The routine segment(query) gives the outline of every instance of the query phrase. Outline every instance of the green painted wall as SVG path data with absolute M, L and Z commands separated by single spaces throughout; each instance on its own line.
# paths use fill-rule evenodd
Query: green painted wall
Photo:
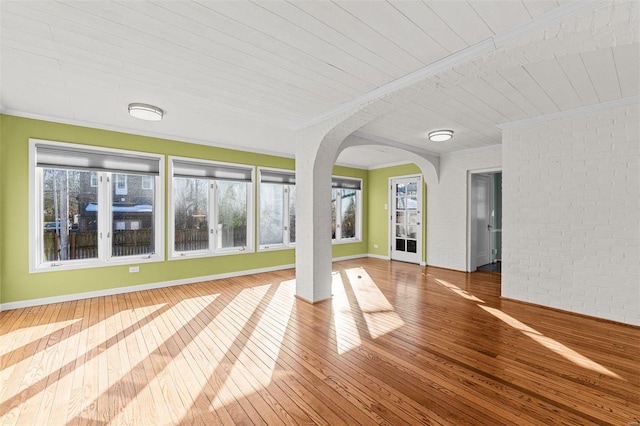
M 402 165 L 372 170 L 369 171 L 369 183 L 370 187 L 375 189 L 368 192 L 368 253 L 384 256 L 389 256 L 389 224 L 390 210 L 384 208 L 389 202 L 389 178 L 410 175 L 421 174 L 419 167 L 414 164 L 406 164 Z M 423 201 L 422 216 L 423 230 L 422 253 L 422 262 L 426 261 L 426 208 L 427 198 L 426 185 L 423 188 Z M 377 249 L 373 246 L 377 244 Z
M 294 159 L 206 146 L 175 141 L 4 115 L 0 115 L 0 178 L 2 185 L 0 195 L 0 283 L 0 302 L 4 303 L 167 281 L 293 264 L 295 260 L 294 250 L 283 250 L 140 264 L 140 272 L 135 274 L 128 273 L 129 265 L 29 274 L 28 185 L 28 140 L 32 138 L 164 154 L 287 169 L 295 169 Z M 334 256 L 348 256 L 366 253 L 366 204 L 365 206 L 363 242 L 334 246 Z M 367 170 L 336 167 L 336 174 L 363 178 L 366 190 L 367 184 Z M 165 193 L 165 204 L 169 200 Z
M 494 186 L 493 191 L 494 203 L 495 219 L 494 225 L 496 229 L 502 229 L 502 172 L 493 174 L 493 182 Z M 496 250 L 496 253 L 492 254 L 492 260 L 502 259 L 502 232 L 493 233 L 494 242 L 494 246 Z

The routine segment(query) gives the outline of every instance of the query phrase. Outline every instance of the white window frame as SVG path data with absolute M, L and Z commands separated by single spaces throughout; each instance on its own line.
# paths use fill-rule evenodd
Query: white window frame
M 164 261 L 164 155 L 83 145 L 29 138 L 29 272 L 34 273 L 81 269 Z M 113 229 L 112 198 L 113 187 L 110 182 L 113 174 L 136 174 L 135 171 L 126 172 L 120 171 L 96 171 L 96 183 L 98 187 L 98 205 L 103 206 L 98 215 L 98 257 L 91 259 L 85 259 L 58 261 L 45 261 L 41 258 L 43 251 L 44 241 L 43 232 L 44 222 L 42 212 L 43 170 L 37 166 L 36 146 L 42 146 L 73 151 L 93 152 L 106 155 L 133 156 L 158 161 L 158 175 L 153 176 L 156 188 L 154 200 L 154 242 L 155 252 L 149 254 L 112 257 L 112 249 L 111 230 Z
M 362 217 L 362 200 L 363 184 L 362 179 L 353 177 L 343 176 L 335 176 L 334 174 L 333 178 L 360 181 L 360 189 L 356 189 L 356 232 L 354 237 L 346 238 L 342 238 L 341 232 L 342 226 L 342 194 L 339 190 L 336 199 L 336 238 L 332 238 L 332 244 L 341 244 L 361 242 L 362 240 L 362 228 L 363 224 Z M 331 188 L 334 189 L 342 189 L 340 188 Z
M 290 186 L 295 188 L 295 184 L 289 184 L 284 184 L 283 202 L 282 206 L 283 210 L 283 221 L 284 225 L 282 230 L 283 236 L 283 242 L 275 244 L 259 244 L 260 240 L 260 218 L 257 219 L 258 243 L 258 251 L 266 251 L 288 249 L 295 248 L 296 243 L 290 241 Z M 258 184 L 262 186 L 262 175 L 263 171 L 280 172 L 286 174 L 296 173 L 292 170 L 269 168 L 260 167 L 259 170 L 259 175 Z M 261 191 L 258 189 L 258 206 L 257 210 L 259 215 L 261 202 L 260 197 Z M 276 185 L 279 183 L 265 183 Z
M 141 183 L 141 189 L 146 190 L 152 190 L 153 188 L 153 181 L 151 176 L 142 176 Z
M 254 208 L 255 192 L 255 167 L 251 165 L 221 162 L 173 156 L 169 156 L 169 221 L 168 225 L 169 231 L 169 260 L 176 260 L 238 254 L 254 252 L 255 220 Z M 175 251 L 175 211 L 174 188 L 174 161 L 185 161 L 196 164 L 225 167 L 251 169 L 251 181 L 247 183 L 247 245 L 242 247 L 218 248 L 216 243 L 218 235 L 217 225 L 218 220 L 217 179 L 208 177 L 193 177 L 207 180 L 209 190 L 208 217 L 209 239 L 208 248 L 203 250 L 183 251 Z
M 128 195 L 128 175 L 121 173 L 114 173 L 114 187 L 116 195 Z

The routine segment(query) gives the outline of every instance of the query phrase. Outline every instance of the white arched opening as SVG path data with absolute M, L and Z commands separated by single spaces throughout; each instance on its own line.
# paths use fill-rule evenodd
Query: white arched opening
M 313 304 L 331 297 L 331 275 L 332 253 L 331 237 L 329 232 L 331 221 L 331 177 L 334 164 L 340 153 L 348 147 L 374 145 L 390 152 L 402 151 L 408 161 L 414 162 L 420 169 L 428 188 L 438 182 L 439 158 L 375 142 L 355 136 L 345 135 L 351 120 L 347 120 L 342 126 L 338 126 L 323 135 L 323 128 L 305 132 L 301 137 L 296 154 L 297 231 L 296 256 L 296 296 Z

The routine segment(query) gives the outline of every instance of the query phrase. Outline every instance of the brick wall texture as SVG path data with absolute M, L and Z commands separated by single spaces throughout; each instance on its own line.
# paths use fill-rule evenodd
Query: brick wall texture
M 540 123 L 526 127 L 504 130 L 503 135 L 503 258 L 502 295 L 507 297 L 640 326 L 640 106 L 634 105 Z
M 440 172 L 438 184 L 427 183 L 427 265 L 465 271 L 467 270 L 467 233 L 468 171 L 475 171 L 500 168 L 502 158 L 500 145 L 479 151 L 464 152 L 445 155 L 440 158 Z

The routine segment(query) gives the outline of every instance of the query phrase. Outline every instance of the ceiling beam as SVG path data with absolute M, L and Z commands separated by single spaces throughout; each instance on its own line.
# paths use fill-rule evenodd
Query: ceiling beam
M 593 9 L 606 2 L 606 0 L 586 0 L 572 2 L 558 7 L 536 18 L 525 24 L 477 43 L 450 55 L 425 67 L 419 69 L 362 95 L 356 97 L 322 113 L 299 123 L 295 123 L 289 128 L 293 131 L 299 131 L 345 113 L 360 105 L 373 101 L 398 90 L 406 87 L 459 65 L 465 63 L 504 46 L 517 39 L 553 24 L 565 21 Z

